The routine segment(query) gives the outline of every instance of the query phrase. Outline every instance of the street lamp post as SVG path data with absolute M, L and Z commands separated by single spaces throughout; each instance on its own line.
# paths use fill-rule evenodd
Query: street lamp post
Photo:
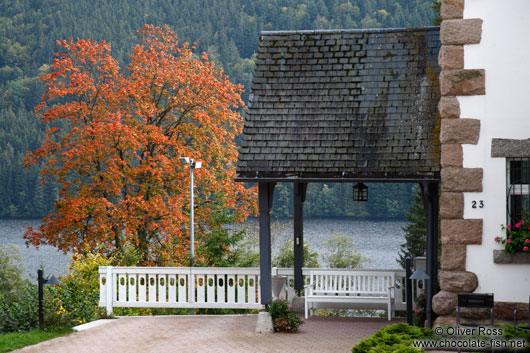
M 190 165 L 190 267 L 193 267 L 194 255 L 194 169 L 200 169 L 202 166 L 202 162 L 193 160 L 188 157 L 181 157 L 180 160 L 185 165 Z
M 55 285 L 59 284 L 59 282 L 56 277 L 52 275 L 52 276 L 47 279 L 46 280 L 43 276 L 43 270 L 38 270 L 38 313 L 39 327 L 42 331 L 44 325 L 43 304 L 43 290 L 44 284 Z

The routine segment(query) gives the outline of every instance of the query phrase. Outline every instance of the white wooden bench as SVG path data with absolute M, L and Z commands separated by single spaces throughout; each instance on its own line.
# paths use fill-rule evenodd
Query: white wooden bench
M 394 297 L 395 275 L 394 271 L 369 271 L 336 269 L 338 270 L 315 270 L 310 272 L 310 283 L 305 286 L 305 318 L 308 319 L 308 311 L 313 309 L 313 303 L 346 303 L 351 308 L 360 307 L 355 304 L 364 304 L 363 309 L 368 307 L 373 309 L 384 308 L 388 309 L 388 320 L 390 321 L 392 317 Z

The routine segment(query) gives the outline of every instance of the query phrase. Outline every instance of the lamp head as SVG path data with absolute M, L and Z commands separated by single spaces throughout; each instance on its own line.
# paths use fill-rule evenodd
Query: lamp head
M 52 285 L 56 285 L 60 284 L 59 280 L 53 275 L 51 275 L 45 282 L 45 284 Z
M 194 163 L 194 168 L 196 169 L 200 169 L 202 166 L 202 162 L 200 161 L 198 161 Z
M 189 164 L 190 162 L 190 161 L 189 157 L 180 157 L 180 160 L 182 164 Z
M 353 186 L 353 201 L 364 201 L 364 202 L 368 201 L 368 188 L 365 184 L 361 183 L 357 183 L 357 184 Z
M 417 268 L 414 272 L 409 278 L 409 279 L 416 280 L 425 280 L 430 279 L 430 276 L 424 272 L 421 268 Z

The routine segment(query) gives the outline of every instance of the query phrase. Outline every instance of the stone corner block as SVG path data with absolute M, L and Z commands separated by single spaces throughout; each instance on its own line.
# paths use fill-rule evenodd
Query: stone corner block
M 442 21 L 440 28 L 440 40 L 443 45 L 456 45 L 477 44 L 481 42 L 482 27 L 483 19 L 448 19 Z
M 445 45 L 440 48 L 438 62 L 439 60 L 439 65 L 441 69 L 464 69 L 464 50 L 463 46 L 459 45 L 458 46 L 454 45 Z
M 458 271 L 465 271 L 466 265 L 466 245 L 442 245 L 441 262 L 441 270 Z
M 433 297 L 432 302 L 432 308 L 436 314 L 443 316 L 448 315 L 455 315 L 455 308 L 457 304 L 457 293 L 450 292 L 444 291 L 440 291 Z
M 462 219 L 464 211 L 464 198 L 463 193 L 449 192 L 442 192 L 440 197 L 439 204 L 439 214 L 442 219 Z
M 451 19 L 459 19 L 463 18 L 464 6 L 464 0 L 442 0 L 440 10 L 440 14 L 443 20 Z
M 477 144 L 480 136 L 480 120 L 476 119 L 442 119 L 441 123 L 440 140 L 441 144 Z
M 483 190 L 482 182 L 483 178 L 483 168 L 460 168 L 448 167 L 441 170 L 441 185 L 442 192 L 482 192 Z
M 441 97 L 439 101 L 438 106 L 439 113 L 441 118 L 446 119 L 455 118 L 459 118 L 461 113 L 460 108 L 459 102 L 457 98 L 453 96 L 444 96 L 446 97 Z
M 443 144 L 441 147 L 441 156 L 440 163 L 443 168 L 448 167 L 456 167 L 463 168 L 463 152 L 461 144 Z
M 482 243 L 483 223 L 483 219 L 441 219 L 441 242 L 443 246 L 448 245 L 461 245 L 474 244 L 479 245 Z
M 462 292 L 467 293 L 471 293 L 477 288 L 478 284 L 478 279 L 476 275 L 472 272 L 464 271 L 440 271 L 439 274 L 440 289 L 443 291 L 458 293 Z
M 445 325 L 455 325 L 456 321 L 456 317 L 453 315 L 449 315 L 451 316 L 438 316 L 434 322 L 433 325 L 435 327 Z
M 445 219 L 462 219 L 464 216 L 464 195 L 460 192 L 442 192 L 440 196 L 440 218 Z
M 442 70 L 439 77 L 440 85 L 440 91 L 442 96 L 458 96 L 481 95 L 485 94 L 485 69 L 452 69 L 450 70 Z

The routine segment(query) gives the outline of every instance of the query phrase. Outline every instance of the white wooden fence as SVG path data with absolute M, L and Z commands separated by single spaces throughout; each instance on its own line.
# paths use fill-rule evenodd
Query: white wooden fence
M 115 307 L 203 308 L 252 309 L 261 309 L 259 279 L 259 268 L 158 267 L 116 267 L 108 266 L 99 268 L 100 280 L 100 298 L 99 305 L 105 307 L 109 316 Z M 405 270 L 391 270 L 396 274 L 394 310 L 405 310 Z M 292 268 L 273 268 L 272 275 L 287 276 L 287 287 L 280 296 L 289 300 L 295 296 L 294 284 L 294 274 Z M 303 268 L 304 282 L 309 279 L 311 268 Z M 370 273 L 379 270 L 358 270 Z M 332 269 L 337 272 L 341 269 Z

